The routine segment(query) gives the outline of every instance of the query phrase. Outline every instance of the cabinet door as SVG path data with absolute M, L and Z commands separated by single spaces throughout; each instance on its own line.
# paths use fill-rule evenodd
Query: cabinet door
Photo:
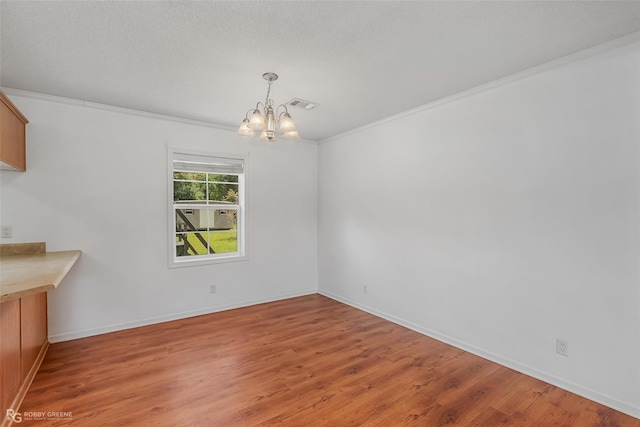
M 40 293 L 21 298 L 21 328 L 22 350 L 22 371 L 21 380 L 23 380 L 32 367 L 43 345 L 48 340 L 47 331 L 47 292 Z
M 28 121 L 11 102 L 4 94 L 0 92 L 0 168 L 4 169 L 8 169 L 26 170 L 26 149 L 25 145 L 26 139 L 25 126 Z
M 16 299 L 0 303 L 0 407 L 3 412 L 9 407 L 17 394 L 22 382 L 21 367 L 21 349 L 20 326 L 20 300 Z

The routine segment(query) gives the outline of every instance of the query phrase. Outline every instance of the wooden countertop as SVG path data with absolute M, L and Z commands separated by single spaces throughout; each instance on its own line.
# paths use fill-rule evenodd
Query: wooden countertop
M 82 252 L 78 250 L 50 252 L 24 255 L 1 256 L 0 261 L 0 302 L 11 300 L 34 294 L 51 290 L 56 288 L 79 258 Z

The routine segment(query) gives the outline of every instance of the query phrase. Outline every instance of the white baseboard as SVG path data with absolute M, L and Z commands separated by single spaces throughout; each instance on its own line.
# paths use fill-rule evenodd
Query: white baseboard
M 410 329 L 440 341 L 504 366 L 553 385 L 634 417 L 640 418 L 640 405 L 622 401 L 568 381 L 527 365 L 498 355 L 479 347 L 466 343 L 403 319 L 327 291 L 319 289 L 318 293 L 327 297 L 346 304 Z
M 136 321 L 114 324 L 102 327 L 52 335 L 49 336 L 49 342 L 54 343 L 72 340 L 123 330 L 191 317 L 207 314 L 269 302 L 318 293 L 316 289 L 310 289 L 305 291 L 288 294 L 283 294 L 257 299 L 245 300 L 228 304 L 215 306 L 189 311 L 160 316 L 141 319 Z

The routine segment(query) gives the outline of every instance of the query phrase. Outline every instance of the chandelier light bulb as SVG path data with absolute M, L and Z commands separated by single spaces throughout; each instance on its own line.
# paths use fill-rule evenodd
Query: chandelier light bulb
M 280 132 L 284 134 L 284 133 L 292 131 L 296 131 L 297 129 L 291 117 L 288 113 L 285 113 L 280 120 L 279 129 Z
M 297 131 L 298 130 L 291 130 L 293 131 L 286 132 L 283 134 L 283 138 L 288 139 L 295 140 L 300 139 L 299 135 Z
M 251 137 L 255 136 L 255 132 L 254 130 L 249 128 L 248 126 L 249 122 L 249 118 L 245 118 L 240 126 L 237 133 L 241 136 L 246 137 Z
M 255 109 L 249 121 L 248 125 L 249 129 L 256 130 L 260 130 L 264 129 L 265 125 L 265 120 L 261 113 L 258 109 Z

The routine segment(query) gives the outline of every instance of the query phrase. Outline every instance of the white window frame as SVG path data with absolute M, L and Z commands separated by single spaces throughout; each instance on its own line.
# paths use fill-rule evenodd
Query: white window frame
M 168 210 L 168 267 L 172 268 L 205 265 L 248 260 L 246 231 L 247 227 L 247 185 L 248 155 L 220 153 L 167 146 L 168 196 L 167 202 Z M 243 173 L 238 176 L 238 189 L 239 197 L 237 205 L 206 205 L 207 208 L 217 208 L 221 207 L 237 209 L 237 240 L 238 248 L 237 252 L 216 254 L 199 255 L 183 257 L 178 257 L 176 249 L 176 216 L 174 198 L 174 158 L 179 154 L 195 156 L 203 156 L 221 160 L 228 159 L 234 162 L 242 161 L 243 167 Z M 200 205 L 179 204 L 180 208 L 187 209 L 200 209 L 206 206 Z

